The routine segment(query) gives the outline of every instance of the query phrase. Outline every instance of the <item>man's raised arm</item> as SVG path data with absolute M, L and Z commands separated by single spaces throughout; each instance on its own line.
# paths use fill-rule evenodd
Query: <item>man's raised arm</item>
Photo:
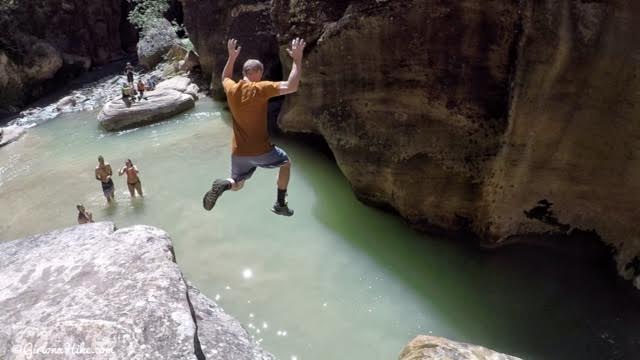
M 224 78 L 228 78 L 232 79 L 233 73 L 233 67 L 241 49 L 241 47 L 237 45 L 237 40 L 233 39 L 229 39 L 227 43 L 228 53 L 228 58 L 223 70 L 221 81 L 224 82 Z
M 296 92 L 298 88 L 300 78 L 302 69 L 302 60 L 304 48 L 306 44 L 304 40 L 300 38 L 295 38 L 291 44 L 291 49 L 287 49 L 287 51 L 292 58 L 293 63 L 289 77 L 287 81 L 280 82 L 279 89 L 279 94 L 284 95 Z

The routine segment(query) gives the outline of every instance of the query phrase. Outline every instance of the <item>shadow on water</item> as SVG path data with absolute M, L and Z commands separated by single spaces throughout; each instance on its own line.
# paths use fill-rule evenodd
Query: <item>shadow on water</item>
M 330 161 L 313 161 L 320 155 L 289 140 L 286 145 L 296 150 L 296 167 L 306 174 L 318 196 L 313 211 L 318 220 L 343 236 L 351 245 L 360 249 L 416 292 L 426 307 L 434 305 L 457 331 L 457 340 L 479 344 L 528 359 L 633 359 L 640 353 L 640 326 L 633 326 L 640 323 L 640 294 L 608 267 L 591 260 L 580 259 L 539 247 L 516 245 L 495 251 L 482 250 L 465 242 L 430 237 L 413 231 L 398 218 L 376 209 L 351 204 L 357 201 L 344 176 L 335 176 L 339 169 Z M 439 333 L 434 335 L 453 336 Z

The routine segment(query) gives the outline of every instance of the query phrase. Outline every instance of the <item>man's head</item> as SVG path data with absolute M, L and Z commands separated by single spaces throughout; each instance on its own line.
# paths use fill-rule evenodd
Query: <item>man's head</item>
M 261 80 L 262 78 L 264 68 L 262 63 L 258 60 L 254 59 L 249 59 L 244 63 L 243 68 L 243 76 L 247 78 L 249 81 L 256 82 Z
M 85 211 L 85 209 L 83 205 L 81 204 L 79 204 L 76 206 L 78 211 L 83 212 Z
M 99 155 L 98 157 L 98 161 L 100 165 L 104 165 L 104 159 L 102 155 Z

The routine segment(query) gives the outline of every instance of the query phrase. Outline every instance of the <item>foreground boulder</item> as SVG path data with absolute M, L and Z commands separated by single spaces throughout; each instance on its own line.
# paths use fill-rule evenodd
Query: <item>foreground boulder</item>
M 161 359 L 204 359 L 206 353 L 208 359 L 252 359 L 267 360 L 273 357 L 257 347 L 245 330 L 219 307 L 186 282 L 176 262 L 170 237 L 163 230 L 147 226 L 135 226 L 114 231 L 114 223 L 105 222 L 77 226 L 0 244 L 0 324 L 0 359 L 78 359 L 136 359 L 140 358 Z
M 153 91 L 148 91 L 144 93 L 145 99 L 136 102 L 129 106 L 120 98 L 112 100 L 105 104 L 98 116 L 98 120 L 100 124 L 105 130 L 113 131 L 140 126 L 164 120 L 194 107 L 197 96 L 197 86 L 191 83 L 189 78 L 178 76 L 160 83 L 156 87 Z
M 4 146 L 19 139 L 27 131 L 23 127 L 16 125 L 13 125 L 2 128 L 0 126 L 0 147 Z
M 399 357 L 399 360 L 494 360 L 520 360 L 520 358 L 499 353 L 483 347 L 469 344 L 452 341 L 447 339 L 438 337 L 421 335 L 415 338 L 404 348 Z

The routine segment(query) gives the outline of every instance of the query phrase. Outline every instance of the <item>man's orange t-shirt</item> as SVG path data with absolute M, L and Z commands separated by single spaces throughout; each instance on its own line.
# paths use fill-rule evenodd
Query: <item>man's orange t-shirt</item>
M 231 112 L 233 116 L 233 130 L 234 134 L 232 144 L 232 154 L 240 156 L 251 156 L 260 155 L 269 152 L 272 148 L 267 128 L 267 119 L 268 99 L 279 95 L 279 83 L 267 81 L 253 82 L 241 80 L 237 83 L 228 77 L 223 80 L 223 85 Z

